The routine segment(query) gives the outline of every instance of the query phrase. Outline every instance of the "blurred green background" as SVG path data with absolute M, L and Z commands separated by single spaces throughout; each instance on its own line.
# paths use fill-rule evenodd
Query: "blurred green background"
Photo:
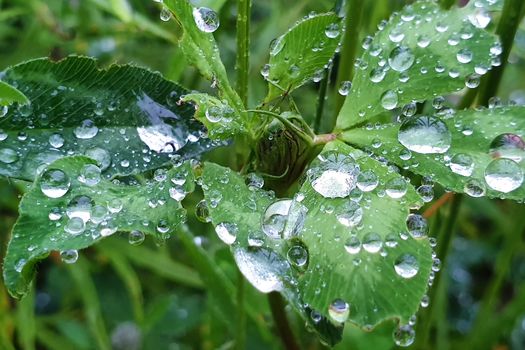
M 160 246 L 150 239 L 138 247 L 131 247 L 124 235 L 109 238 L 97 246 L 82 251 L 79 262 L 66 266 L 56 254 L 41 263 L 31 293 L 21 301 L 12 300 L 0 283 L 0 349 L 213 349 L 232 349 L 236 322 L 234 310 L 228 310 L 221 284 L 209 283 L 210 274 L 233 286 L 238 275 L 228 248 L 219 241 L 210 226 L 198 223 L 191 212 L 200 195 L 196 193 L 185 200 L 191 214 L 188 221 L 192 231 L 173 238 Z M 525 349 L 525 248 L 523 237 L 525 211 L 522 206 L 496 200 L 465 199 L 462 204 L 450 254 L 440 274 L 444 282 L 434 293 L 435 313 L 431 343 L 436 349 L 465 348 L 465 344 L 479 344 L 478 348 Z M 195 69 L 188 65 L 176 45 L 180 32 L 174 21 L 164 22 L 159 19 L 160 5 L 150 0 L 0 0 L 0 69 L 33 58 L 47 56 L 57 59 L 73 54 L 95 56 L 103 66 L 115 63 L 132 63 L 152 69 L 190 89 L 210 91 L 210 83 L 201 79 Z M 255 105 L 265 94 L 266 85 L 258 72 L 268 59 L 268 47 L 271 40 L 284 32 L 297 20 L 312 11 L 325 12 L 334 8 L 335 0 L 253 0 L 251 37 L 250 105 Z M 266 297 L 248 286 L 247 303 L 249 307 L 247 349 L 277 349 L 282 347 L 271 319 Z M 221 27 L 215 34 L 225 65 L 234 80 L 236 3 L 232 0 L 195 0 L 194 5 L 210 7 L 220 13 Z M 499 94 L 504 101 L 510 98 L 521 104 L 525 103 L 525 29 L 522 23 Z M 0 179 L 0 261 L 3 256 L 12 226 L 17 216 L 17 205 L 26 185 Z M 388 323 L 371 333 L 366 333 L 347 325 L 340 349 L 389 349 L 394 347 L 391 335 L 393 325 Z M 377 24 L 409 1 L 363 0 L 366 4 L 364 28 L 361 37 L 374 32 Z M 306 120 L 310 120 L 315 114 L 318 84 L 311 83 L 293 95 Z M 288 309 L 294 332 L 306 349 L 319 349 L 323 347 L 304 327 L 303 322 Z M 430 218 L 431 226 L 451 214 L 445 204 Z M 208 156 L 222 162 L 224 155 L 220 151 Z M 333 100 L 329 98 L 325 108 L 329 116 Z M 436 199 L 444 193 L 444 189 L 436 188 Z

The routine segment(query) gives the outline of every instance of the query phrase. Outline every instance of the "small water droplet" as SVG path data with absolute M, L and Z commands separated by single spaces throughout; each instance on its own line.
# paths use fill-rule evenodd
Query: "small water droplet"
M 469 176 L 472 174 L 474 167 L 474 163 L 473 159 L 469 154 L 463 153 L 458 153 L 452 157 L 450 161 L 449 166 L 452 171 L 453 172 L 462 176 Z
M 238 230 L 237 224 L 224 222 L 219 224 L 215 227 L 215 230 L 219 238 L 225 243 L 229 245 L 233 244 L 236 241 Z
M 297 268 L 305 269 L 308 262 L 308 252 L 306 248 L 301 244 L 296 244 L 289 248 L 287 255 L 288 260 L 292 266 L 299 267 Z
M 42 175 L 40 181 L 40 187 L 43 194 L 50 198 L 59 198 L 65 195 L 68 191 L 70 187 L 70 180 L 68 176 L 61 170 L 55 169 L 46 169 Z
M 78 259 L 79 255 L 77 250 L 76 250 L 70 249 L 72 250 L 65 250 L 60 252 L 60 256 L 62 261 L 67 264 L 71 264 L 75 263 Z
M 360 172 L 357 178 L 357 186 L 361 191 L 365 192 L 369 192 L 375 189 L 378 185 L 379 181 L 377 175 L 371 170 L 365 170 L 367 171 Z
M 329 38 L 336 38 L 339 36 L 340 32 L 339 24 L 337 23 L 330 23 L 325 29 L 325 35 Z
M 85 228 L 85 223 L 82 218 L 78 217 L 72 217 L 67 223 L 64 228 L 65 231 L 70 234 L 76 236 L 84 232 Z
M 465 185 L 464 188 L 464 192 L 468 194 L 469 196 L 474 197 L 481 197 L 485 195 L 486 189 L 484 183 L 476 179 L 469 179 Z
M 145 234 L 141 231 L 137 230 L 133 230 L 129 232 L 128 240 L 129 244 L 133 245 L 134 246 L 139 245 L 143 243 L 145 239 Z
M 371 232 L 373 233 L 367 233 L 363 238 L 362 247 L 363 245 L 364 251 L 365 250 L 370 253 L 376 253 L 380 251 L 383 245 L 383 243 L 379 234 L 375 233 Z
M 398 101 L 398 95 L 395 91 L 391 90 L 387 90 L 382 94 L 380 99 L 382 107 L 387 110 L 391 110 L 397 107 Z
M 211 9 L 204 7 L 193 8 L 193 16 L 196 24 L 199 29 L 200 30 L 207 33 L 211 33 L 216 31 L 220 25 L 219 18 L 216 12 Z
M 350 81 L 342 81 L 340 85 L 338 90 L 339 94 L 343 96 L 347 96 L 348 95 L 350 91 L 352 86 L 352 82 Z
M 329 316 L 335 321 L 338 322 L 343 323 L 348 319 L 350 312 L 350 306 L 348 303 L 341 299 L 336 299 L 329 305 L 328 312 Z
M 419 270 L 419 264 L 417 260 L 413 255 L 407 254 L 403 254 L 395 260 L 394 266 L 395 272 L 401 277 L 407 279 L 413 278 L 417 274 Z
M 57 149 L 62 147 L 64 143 L 64 139 L 61 134 L 56 133 L 54 134 L 52 134 L 49 138 L 49 143 L 52 147 L 57 148 Z
M 361 248 L 361 243 L 359 239 L 355 236 L 350 236 L 345 242 L 344 247 L 345 245 L 345 250 L 350 254 L 356 254 L 360 252 Z
M 163 6 L 160 13 L 160 19 L 165 22 L 170 20 L 172 16 L 172 14 L 171 12 L 167 7 Z
M 74 131 L 75 136 L 79 139 L 90 139 L 96 136 L 99 130 L 92 120 L 88 119 L 84 120 L 83 120 L 80 126 L 75 128 Z

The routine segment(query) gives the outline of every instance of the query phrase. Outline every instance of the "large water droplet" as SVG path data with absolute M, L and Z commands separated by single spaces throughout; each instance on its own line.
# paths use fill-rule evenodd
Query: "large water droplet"
M 106 170 L 110 165 L 111 163 L 111 156 L 108 151 L 102 148 L 96 147 L 88 149 L 88 150 L 84 151 L 86 156 L 95 160 L 102 171 Z
M 505 193 L 510 192 L 520 187 L 523 181 L 523 172 L 519 165 L 513 160 L 504 158 L 500 158 L 494 160 L 486 166 L 484 177 L 487 184 L 493 189 Z
M 399 177 L 395 177 L 387 182 L 385 186 L 385 191 L 388 196 L 392 198 L 397 199 L 401 198 L 407 193 L 408 187 L 407 181 L 403 178 Z
M 269 205 L 265 211 L 263 216 L 262 229 L 265 234 L 271 238 L 276 239 L 280 239 L 284 230 L 288 216 L 289 211 L 293 201 L 289 199 L 282 199 L 284 200 L 279 200 Z
M 60 256 L 63 262 L 67 264 L 71 264 L 75 263 L 78 259 L 79 255 L 77 250 L 65 250 L 60 252 Z
M 350 254 L 356 254 L 360 252 L 361 248 L 361 241 L 356 237 L 358 236 L 350 236 L 345 242 L 344 247 L 345 245 L 345 250 Z
M 223 222 L 225 223 L 221 223 L 216 226 L 215 230 L 219 238 L 225 243 L 229 245 L 233 244 L 236 240 L 238 231 L 238 226 L 234 223 L 229 223 Z
M 65 195 L 68 191 L 70 187 L 70 180 L 68 176 L 61 170 L 55 169 L 48 169 L 44 171 L 40 180 L 40 187 L 43 194 L 50 198 L 59 198 Z
M 469 49 L 464 48 L 460 50 L 459 50 L 456 56 L 458 62 L 465 64 L 471 62 L 473 57 L 473 55 L 471 51 Z
M 451 147 L 451 134 L 446 124 L 438 118 L 433 116 L 425 116 L 421 115 L 405 119 L 398 132 L 398 141 L 404 146 L 410 150 L 419 153 L 429 154 L 432 153 L 444 153 Z
M 308 261 L 308 252 L 306 248 L 301 244 L 296 244 L 289 248 L 289 249 L 287 253 L 287 258 L 291 265 L 297 267 L 301 269 L 305 269 L 307 265 Z
M 483 183 L 477 179 L 469 179 L 465 185 L 464 188 L 464 192 L 468 194 L 469 196 L 474 197 L 480 197 L 484 196 L 486 189 L 484 183 Z
M 367 233 L 363 238 L 362 247 L 363 245 L 364 251 L 365 250 L 370 253 L 376 253 L 380 251 L 383 245 L 383 243 L 379 234 L 375 233 L 371 232 L 373 233 Z
M 328 312 L 329 316 L 335 321 L 338 322 L 343 323 L 348 319 L 350 312 L 350 306 L 348 303 L 341 299 L 336 299 L 329 305 Z
M 170 20 L 172 16 L 172 14 L 171 12 L 167 7 L 163 6 L 160 13 L 160 19 L 165 22 Z
M 339 24 L 337 23 L 330 23 L 325 29 L 325 35 L 329 38 L 336 38 L 339 36 L 340 32 Z
M 391 110 L 397 107 L 398 101 L 398 96 L 396 92 L 392 90 L 387 90 L 382 94 L 380 99 L 382 107 L 387 110 Z
M 426 237 L 428 232 L 428 224 L 426 219 L 422 216 L 418 214 L 409 214 L 407 218 L 406 224 L 407 224 L 408 231 L 413 238 L 418 239 Z
M 357 186 L 361 191 L 365 192 L 369 192 L 375 189 L 378 185 L 379 181 L 377 175 L 371 170 L 360 172 L 357 178 Z
M 90 139 L 96 136 L 98 132 L 98 128 L 91 119 L 87 119 L 83 120 L 80 126 L 74 129 L 74 133 L 77 138 L 82 139 Z
M 403 278 L 408 279 L 412 278 L 418 273 L 419 269 L 419 264 L 417 260 L 413 255 L 407 254 L 403 254 L 396 259 L 394 264 L 394 268 L 397 274 Z
M 400 326 L 396 328 L 393 332 L 393 338 L 396 345 L 402 347 L 407 347 L 413 344 L 413 343 L 415 339 L 415 332 L 411 325 L 401 325 Z
M 452 157 L 450 161 L 449 166 L 452 171 L 453 172 L 462 176 L 469 176 L 473 173 L 474 165 L 473 158 L 468 154 L 462 153 L 458 153 Z
M 415 60 L 415 57 L 410 48 L 403 46 L 398 46 L 392 50 L 389 56 L 388 61 L 389 64 L 392 69 L 398 72 L 403 72 L 409 69 L 413 64 Z
M 198 220 L 202 222 L 207 223 L 211 222 L 211 218 L 208 206 L 206 200 L 201 200 L 196 206 L 195 210 L 195 214 Z
M 510 133 L 505 133 L 499 135 L 493 139 L 490 145 L 490 151 L 491 155 L 495 158 L 508 158 L 518 162 L 525 158 L 525 143 L 523 139 L 518 135 Z
M 331 152 L 322 155 L 323 162 L 316 168 L 310 169 L 308 173 L 309 178 L 312 182 L 312 186 L 314 190 L 326 198 L 343 198 L 348 196 L 353 188 L 355 188 L 358 168 L 354 160 L 350 157 L 339 153 Z
M 0 148 L 0 162 L 7 163 L 5 164 L 10 164 L 16 162 L 19 158 L 17 152 L 9 148 Z
M 70 234 L 75 236 L 81 234 L 85 229 L 85 223 L 82 218 L 78 217 L 72 217 L 66 224 L 64 228 L 65 231 Z
M 193 16 L 196 24 L 199 29 L 200 30 L 207 33 L 211 33 L 217 30 L 220 24 L 218 16 L 216 12 L 211 9 L 205 7 L 193 8 Z
M 78 178 L 79 182 L 80 182 L 88 186 L 93 186 L 97 185 L 100 181 L 101 177 L 101 171 L 99 167 L 93 164 L 87 164 L 81 169 L 80 174 Z
M 92 207 L 94 206 L 94 202 L 90 197 L 83 195 L 78 195 L 72 199 L 68 204 L 66 209 L 66 213 L 69 218 L 81 218 L 84 222 L 84 223 L 90 220 Z
M 469 21 L 473 25 L 477 28 L 481 28 L 482 29 L 487 27 L 491 20 L 490 14 L 488 12 L 485 8 L 476 8 L 473 13 L 471 13 L 467 16 Z
M 338 221 L 343 225 L 347 227 L 354 227 L 360 224 L 363 216 L 363 211 L 360 205 L 354 201 L 347 201 L 337 208 L 337 212 L 336 216 Z

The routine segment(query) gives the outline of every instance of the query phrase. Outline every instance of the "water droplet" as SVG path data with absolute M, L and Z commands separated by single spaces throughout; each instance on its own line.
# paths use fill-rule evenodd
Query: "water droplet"
M 360 252 L 361 248 L 361 243 L 359 239 L 355 236 L 350 236 L 345 242 L 344 247 L 345 245 L 345 250 L 350 254 L 356 254 Z
M 425 203 L 431 202 L 434 197 L 434 192 L 432 186 L 428 185 L 423 185 L 419 187 L 418 187 L 417 191 L 420 196 Z
M 348 319 L 350 312 L 350 305 L 343 300 L 341 299 L 336 299 L 329 305 L 328 312 L 329 316 L 335 321 L 338 322 L 343 323 Z
M 94 204 L 94 201 L 89 197 L 85 195 L 78 195 L 72 199 L 68 204 L 66 209 L 66 213 L 69 218 L 80 218 L 85 222 L 89 221 L 91 216 L 91 211 Z
M 98 128 L 91 119 L 87 119 L 83 120 L 80 126 L 74 129 L 74 133 L 77 138 L 80 139 L 90 139 L 96 136 L 98 132 Z
M 329 38 L 336 38 L 339 36 L 340 32 L 339 24 L 337 23 L 330 23 L 325 29 L 325 35 Z
M 6 164 L 10 164 L 16 162 L 19 158 L 17 152 L 9 148 L 0 148 L 0 162 L 2 162 Z
M 392 198 L 397 199 L 402 198 L 406 193 L 408 189 L 408 185 L 406 180 L 400 177 L 395 177 L 387 182 L 385 186 L 387 186 L 385 190 L 387 195 Z
M 88 186 L 93 186 L 97 185 L 100 181 L 101 177 L 101 171 L 99 167 L 93 164 L 86 164 L 88 165 L 84 165 L 80 172 L 80 174 L 78 178 L 79 182 L 80 182 Z
M 247 237 L 248 245 L 251 247 L 262 247 L 264 244 L 264 240 L 261 232 L 250 232 Z
M 119 213 L 123 208 L 123 204 L 121 199 L 117 198 L 112 198 L 108 203 L 107 207 L 109 211 L 110 212 L 114 214 Z
M 365 192 L 369 192 L 375 189 L 378 185 L 379 181 L 377 176 L 372 170 L 368 170 L 366 171 L 360 172 L 357 178 L 357 186 L 361 191 Z
M 490 14 L 488 12 L 485 8 L 476 8 L 473 13 L 470 13 L 467 17 L 471 24 L 477 28 L 483 29 L 487 27 L 491 20 Z
M 134 246 L 139 245 L 143 243 L 145 239 L 145 234 L 141 231 L 137 230 L 133 230 L 129 233 L 128 240 L 129 244 L 133 245 Z
M 62 213 L 60 209 L 56 207 L 51 209 L 48 215 L 49 220 L 54 221 L 56 221 L 62 218 Z
M 404 146 L 410 150 L 419 153 L 427 154 L 434 153 L 444 153 L 450 148 L 451 142 L 451 134 L 446 124 L 435 116 L 426 116 L 422 115 L 409 118 L 406 119 L 401 126 L 398 133 L 398 141 Z
M 193 16 L 196 24 L 199 29 L 200 30 L 207 33 L 211 33 L 216 31 L 220 25 L 219 18 L 216 12 L 208 8 L 205 7 L 193 8 Z
M 216 106 L 210 106 L 210 107 L 206 109 L 205 114 L 207 120 L 212 123 L 216 123 L 221 121 L 223 112 L 221 107 Z
M 392 50 L 388 58 L 388 63 L 392 69 L 398 72 L 403 72 L 409 69 L 413 64 L 415 60 L 415 57 L 410 48 L 403 46 L 398 46 Z
M 302 269 L 305 269 L 308 262 L 308 252 L 305 247 L 301 244 L 297 244 L 290 247 L 290 248 L 287 253 L 287 258 L 291 265 Z
M 264 186 L 264 180 L 262 177 L 255 173 L 249 173 L 246 177 L 246 178 L 245 182 L 249 189 L 253 191 L 253 190 L 260 189 Z
M 400 326 L 396 328 L 393 332 L 393 338 L 396 345 L 402 347 L 407 347 L 413 344 L 413 343 L 415 339 L 415 332 L 411 325 L 401 325 Z
M 408 231 L 413 238 L 417 239 L 426 238 L 428 231 L 428 224 L 426 219 L 422 216 L 418 214 L 409 214 L 407 218 L 406 224 L 407 224 Z
M 471 74 L 465 78 L 465 86 L 472 89 L 478 87 L 480 83 L 480 76 L 477 74 Z
M 392 90 L 387 90 L 382 94 L 380 99 L 382 107 L 387 110 L 391 110 L 397 107 L 398 101 L 398 96 L 396 92 Z
M 15 265 L 15 271 L 19 273 L 21 273 L 27 261 L 25 260 L 27 259 L 19 259 Z
M 365 250 L 370 253 L 376 253 L 380 251 L 383 245 L 383 243 L 379 234 L 375 233 L 367 233 L 363 238 L 362 247 L 363 245 L 364 251 Z
M 62 135 L 55 133 L 56 134 L 52 134 L 49 138 L 49 143 L 52 147 L 57 148 L 57 149 L 62 147 L 64 143 L 64 139 L 62 136 Z
M 394 268 L 397 274 L 403 278 L 408 279 L 412 278 L 418 273 L 419 269 L 419 264 L 417 260 L 413 255 L 407 254 L 403 254 L 396 259 L 394 264 Z
M 270 43 L 270 48 L 269 46 L 270 52 L 270 56 L 275 56 L 280 53 L 283 48 L 285 44 L 285 42 L 281 37 L 273 39 Z
M 238 230 L 237 224 L 224 222 L 219 224 L 215 227 L 215 230 L 219 238 L 225 243 L 229 245 L 233 244 L 236 241 Z
M 497 158 L 506 158 L 511 159 L 518 162 L 525 158 L 525 143 L 523 139 L 519 136 L 515 134 L 509 133 L 505 133 L 499 135 L 493 139 L 490 145 L 490 152 L 492 157 Z
M 342 154 L 333 152 L 335 153 L 325 153 L 322 157 L 323 160 L 319 167 L 308 170 L 308 176 L 315 191 L 326 198 L 343 198 L 348 196 L 353 188 L 355 188 L 357 176 L 358 168 L 356 164 L 352 158 Z
M 90 221 L 97 225 L 104 221 L 107 217 L 108 211 L 106 207 L 101 205 L 96 205 L 92 208 L 91 212 L 91 216 Z
M 82 218 L 78 217 L 72 217 L 67 223 L 64 228 L 65 231 L 70 234 L 75 236 L 81 234 L 85 229 L 85 224 Z
M 68 176 L 61 170 L 55 169 L 46 169 L 42 175 L 40 181 L 40 187 L 43 194 L 50 198 L 59 198 L 65 195 L 68 191 L 70 187 L 70 180 Z
M 60 252 L 60 256 L 62 261 L 67 264 L 71 264 L 75 263 L 78 259 L 79 255 L 77 250 L 65 250 Z
M 250 249 L 248 250 L 240 248 L 234 250 L 234 257 L 238 267 L 246 278 L 255 288 L 264 293 L 268 293 L 272 291 L 282 291 L 283 285 L 281 278 L 285 278 L 289 270 L 289 264 L 278 255 L 272 251 L 266 248 Z
M 8 106 L 1 106 L 0 109 L 0 118 L 2 118 L 6 116 L 8 112 L 9 109 Z
M 343 96 L 347 96 L 348 95 L 350 91 L 352 86 L 352 82 L 350 81 L 342 81 L 340 85 L 338 90 L 339 94 Z
M 111 156 L 108 151 L 102 148 L 96 147 L 86 150 L 85 155 L 90 158 L 96 161 L 102 172 L 103 171 L 105 170 L 110 166 L 111 162 Z
M 386 74 L 386 70 L 382 67 L 377 67 L 379 68 L 374 68 L 370 73 L 369 77 L 372 82 L 377 83 L 381 82 L 384 78 Z
M 211 222 L 211 218 L 208 206 L 206 200 L 201 200 L 196 206 L 195 210 L 195 214 L 197 219 L 202 222 L 207 223 Z
M 484 177 L 489 187 L 497 191 L 508 193 L 520 187 L 523 182 L 523 172 L 519 165 L 513 160 L 504 158 L 500 158 L 494 160 L 486 166 Z
M 337 208 L 338 213 L 336 215 L 338 222 L 347 227 L 354 227 L 360 224 L 363 216 L 363 211 L 360 205 L 353 201 L 347 201 Z
M 474 197 L 481 197 L 485 195 L 486 189 L 484 183 L 476 179 L 469 179 L 465 185 L 464 188 L 464 192 L 468 194 L 469 196 Z
M 449 166 L 452 171 L 453 172 L 462 176 L 469 176 L 472 174 L 474 167 L 474 162 L 472 157 L 468 154 L 462 153 L 458 153 L 452 157 L 450 161 Z
M 160 13 L 160 19 L 165 22 L 170 20 L 172 16 L 172 14 L 171 12 L 167 7 L 163 6 Z

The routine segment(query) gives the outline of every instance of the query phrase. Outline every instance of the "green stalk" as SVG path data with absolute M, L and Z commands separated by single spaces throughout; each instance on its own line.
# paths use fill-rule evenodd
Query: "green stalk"
M 250 28 L 251 6 L 251 0 L 237 0 L 237 55 L 236 60 L 237 82 L 237 90 L 240 98 L 246 109 L 248 103 L 248 92 L 250 41 Z M 245 291 L 244 288 L 245 281 L 242 273 L 238 271 L 236 296 L 237 300 L 237 317 L 235 347 L 238 350 L 243 350 L 246 346 L 246 316 L 244 308 Z
M 336 90 L 344 80 L 352 80 L 354 71 L 354 63 L 359 47 L 359 35 L 364 2 L 363 0 L 349 0 L 346 11 L 345 22 L 345 30 L 340 58 L 336 83 Z M 334 123 L 344 101 L 344 96 L 337 93 L 335 95 L 335 108 L 333 122 Z
M 485 344 L 480 343 L 480 336 L 483 332 L 486 320 L 492 319 L 492 314 L 496 307 L 500 299 L 499 297 L 504 283 L 510 269 L 512 261 L 519 252 L 521 248 L 522 237 L 525 230 L 525 217 L 523 214 L 523 206 L 518 205 L 514 211 L 513 218 L 517 218 L 516 222 L 510 228 L 503 238 L 504 245 L 496 259 L 495 268 L 495 275 L 481 301 L 476 321 L 472 330 L 469 342 L 472 346 L 482 346 Z
M 438 246 L 437 249 L 437 256 L 441 261 L 441 266 L 444 267 L 445 265 L 454 231 L 455 224 L 456 224 L 462 199 L 462 194 L 457 194 L 452 197 L 449 207 L 448 215 L 437 237 Z M 431 332 L 434 315 L 437 311 L 435 309 L 434 302 L 437 291 L 439 291 L 443 273 L 437 273 L 434 281 L 434 285 L 429 292 L 429 298 L 431 302 L 425 312 L 422 312 L 420 316 L 421 320 L 418 324 L 418 333 L 417 348 L 424 349 L 428 349 L 428 342 Z
M 324 74 L 323 80 L 321 82 L 319 89 L 319 93 L 318 97 L 316 115 L 312 127 L 314 133 L 319 133 L 320 124 L 324 108 L 326 98 L 327 88 L 329 84 L 329 80 L 330 74 L 331 69 L 325 69 Z
M 508 58 L 513 45 L 514 39 L 521 20 L 525 13 L 525 2 L 522 0 L 506 0 L 504 3 L 502 14 L 495 33 L 500 37 L 503 48 L 501 56 L 501 65 L 493 68 L 484 78 L 483 80 L 479 98 L 479 104 L 483 105 L 487 104 L 488 100 L 496 94 L 506 66 L 508 62 Z
M 440 6 L 441 4 L 442 8 L 447 9 L 451 8 L 453 5 L 457 3 L 457 0 L 440 0 Z
M 287 317 L 285 311 L 285 304 L 280 294 L 276 292 L 272 292 L 268 294 L 268 299 L 272 315 L 277 331 L 286 350 L 297 350 L 302 349 L 295 338 Z

